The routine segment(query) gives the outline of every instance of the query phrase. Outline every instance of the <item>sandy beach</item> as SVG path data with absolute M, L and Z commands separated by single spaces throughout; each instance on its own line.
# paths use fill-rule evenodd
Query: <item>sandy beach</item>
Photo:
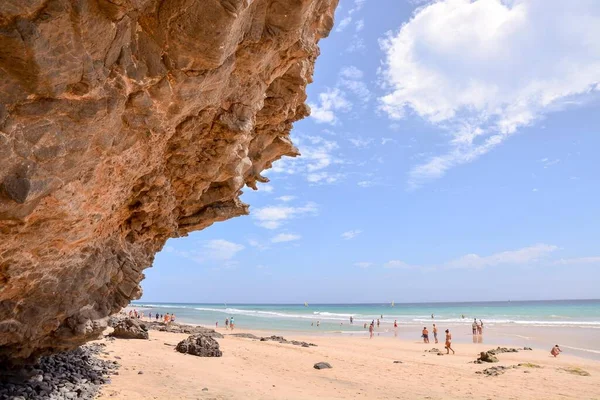
M 491 364 L 473 364 L 478 353 L 497 346 L 490 344 L 455 344 L 456 355 L 439 355 L 425 351 L 436 347 L 443 350 L 443 344 L 427 344 L 390 337 L 340 337 L 286 334 L 286 339 L 312 342 L 318 346 L 309 348 L 273 342 L 266 342 L 231 336 L 223 329 L 219 329 L 226 336 L 218 341 L 224 356 L 217 358 L 204 358 L 181 354 L 174 350 L 174 346 L 189 335 L 150 330 L 150 340 L 100 340 L 107 343 L 105 358 L 118 361 L 121 365 L 118 375 L 112 377 L 112 383 L 102 388 L 99 399 L 305 399 L 313 398 L 342 399 L 352 398 L 383 399 L 600 399 L 600 362 L 562 353 L 558 358 L 551 357 L 547 349 L 498 354 L 500 362 Z M 536 364 L 541 367 L 524 366 L 508 370 L 500 376 L 488 376 L 475 373 L 494 366 L 510 366 L 522 363 Z M 317 370 L 312 366 L 321 360 L 330 363 L 333 369 Z M 566 371 L 573 369 L 587 371 L 590 376 L 583 376 Z M 269 335 L 273 332 L 241 331 L 261 336 Z

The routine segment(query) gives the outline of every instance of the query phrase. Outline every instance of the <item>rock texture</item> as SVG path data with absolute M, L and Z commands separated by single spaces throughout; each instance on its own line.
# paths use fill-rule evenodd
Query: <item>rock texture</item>
M 135 319 L 127 318 L 123 318 L 113 325 L 112 326 L 114 329 L 110 336 L 117 338 L 128 339 L 149 339 L 148 328 L 145 324 Z
M 220 350 L 219 343 L 212 337 L 200 334 L 196 335 L 192 335 L 177 344 L 176 349 L 179 353 L 189 354 L 202 357 L 222 357 L 222 351 Z
M 106 317 L 140 296 L 139 282 L 166 240 L 250 212 L 239 199 L 241 187 L 267 181 L 260 173 L 281 157 L 299 155 L 288 136 L 293 122 L 309 115 L 304 87 L 310 82 L 318 52 L 317 42 L 331 30 L 337 0 L 5 0 L 0 3 L 0 360 L 24 361 L 45 354 L 72 348 L 98 335 L 106 325 Z

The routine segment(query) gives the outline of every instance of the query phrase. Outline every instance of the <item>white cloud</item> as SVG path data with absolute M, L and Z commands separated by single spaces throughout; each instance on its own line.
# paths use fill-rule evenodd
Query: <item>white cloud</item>
M 561 160 L 559 159 L 552 159 L 544 158 L 540 160 L 539 160 L 542 164 L 544 168 L 545 169 L 556 164 L 560 163 Z
M 381 145 L 386 145 L 388 143 L 396 143 L 398 142 L 394 139 L 390 138 L 382 138 L 381 141 Z
M 216 239 L 201 243 L 200 249 L 184 250 L 180 250 L 169 245 L 165 250 L 180 257 L 185 258 L 200 264 L 208 262 L 219 262 L 224 267 L 229 267 L 233 266 L 235 262 L 231 260 L 241 251 L 245 249 L 243 245 L 222 239 Z
M 405 269 L 412 268 L 412 266 L 400 260 L 391 260 L 384 264 L 385 269 L 386 268 L 397 269 Z
M 301 239 L 300 235 L 285 233 L 280 233 L 272 238 L 271 241 L 273 243 L 278 243 L 294 241 Z
M 362 79 L 364 74 L 361 70 L 354 66 L 348 66 L 343 68 L 340 72 L 340 76 L 343 78 L 349 79 L 356 80 Z
M 268 184 L 259 184 L 258 187 L 259 191 L 261 191 L 267 193 L 272 193 L 274 189 L 272 185 Z
M 352 19 L 352 17 L 351 16 L 347 16 L 341 20 L 340 21 L 336 29 L 336 32 L 341 32 L 351 23 Z
M 575 258 L 561 259 L 557 260 L 552 264 L 557 265 L 570 265 L 593 264 L 598 264 L 600 267 L 600 256 L 598 257 L 583 257 Z
M 256 221 L 256 224 L 267 229 L 276 229 L 291 219 L 309 215 L 316 215 L 318 210 L 316 203 L 308 202 L 304 207 L 280 206 L 268 206 L 254 210 L 251 214 Z
M 559 249 L 556 245 L 538 244 L 532 246 L 523 248 L 516 250 L 506 251 L 497 253 L 487 256 L 480 256 L 476 254 L 468 254 L 451 261 L 447 262 L 444 266 L 448 268 L 473 268 L 477 269 L 502 265 L 525 265 L 537 262 Z
M 289 195 L 285 195 L 277 198 L 277 200 L 279 200 L 283 202 L 289 202 L 297 198 L 296 197 L 296 196 Z
M 270 246 L 258 240 L 254 239 L 249 239 L 248 242 L 249 245 L 258 249 L 262 251 L 267 250 L 271 247 Z
M 297 158 L 284 158 L 274 163 L 272 170 L 274 173 L 297 174 L 303 174 L 308 182 L 312 184 L 332 184 L 344 178 L 343 174 L 337 171 L 333 171 L 334 167 L 341 165 L 345 163 L 337 153 L 339 147 L 337 142 L 316 136 L 301 136 L 294 139 L 299 149 L 302 156 Z
M 367 180 L 362 180 L 364 181 L 360 181 L 356 184 L 359 186 L 365 188 L 371 187 L 376 185 L 377 184 L 373 181 Z
M 352 239 L 356 237 L 363 232 L 360 230 L 349 230 L 351 231 L 347 231 L 341 234 L 341 237 L 347 240 Z
M 355 34 L 351 43 L 347 48 L 346 51 L 350 53 L 357 52 L 363 52 L 366 48 L 366 46 L 363 39 L 357 35 Z
M 351 138 L 347 140 L 355 147 L 358 148 L 366 148 L 370 146 L 374 139 Z
M 355 31 L 358 32 L 362 30 L 363 30 L 364 26 L 364 20 L 362 19 L 360 20 L 358 20 L 355 25 Z
M 411 20 L 396 33 L 381 41 L 386 57 L 383 73 L 387 94 L 381 98 L 381 108 L 393 119 L 400 119 L 409 111 L 450 132 L 449 151 L 411 169 L 409 180 L 412 186 L 417 187 L 428 180 L 440 177 L 453 167 L 474 161 L 503 142 L 521 127 L 532 124 L 547 113 L 561 109 L 579 97 L 598 93 L 600 78 L 600 47 L 597 40 L 600 35 L 600 2 L 588 1 L 539 0 L 440 0 L 419 8 Z
M 315 119 L 317 123 L 326 123 L 334 125 L 339 121 L 334 113 L 338 111 L 345 112 L 350 111 L 352 107 L 352 103 L 345 98 L 345 93 L 336 87 L 332 89 L 328 87 L 326 91 L 319 94 L 318 103 L 308 103 L 311 109 L 311 117 Z
M 217 239 L 215 240 L 211 240 L 205 243 L 203 246 L 204 251 L 208 258 L 215 260 L 229 260 L 233 258 L 237 253 L 241 251 L 245 248 L 243 245 L 221 239 Z
M 353 265 L 360 268 L 368 268 L 374 265 L 373 264 L 372 262 L 358 262 Z
M 554 262 L 548 257 L 560 248 L 556 246 L 545 244 L 537 244 L 532 246 L 526 247 L 519 249 L 500 252 L 485 256 L 481 256 L 477 254 L 468 254 L 440 264 L 434 265 L 412 265 L 400 260 L 391 260 L 383 265 L 387 268 L 417 268 L 440 269 L 480 269 L 505 265 L 520 265 L 527 266 L 541 263 L 545 264 L 560 263 L 564 264 L 575 263 L 577 259 L 592 262 L 600 261 L 600 257 L 592 257 L 586 258 L 565 260 Z

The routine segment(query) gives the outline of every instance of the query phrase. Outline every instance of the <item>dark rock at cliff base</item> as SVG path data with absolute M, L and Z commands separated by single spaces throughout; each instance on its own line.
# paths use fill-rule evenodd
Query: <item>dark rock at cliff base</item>
M 476 361 L 476 363 L 494 363 L 499 362 L 498 358 L 497 358 L 492 354 L 488 352 L 482 352 L 481 351 L 480 356 Z
M 317 369 L 329 369 L 333 367 L 328 363 L 326 362 L 319 362 L 315 364 L 314 363 L 314 368 Z
M 148 339 L 149 337 L 148 330 L 147 326 L 143 323 L 135 319 L 128 318 L 124 318 L 115 323 L 113 327 L 114 331 L 110 335 L 113 337 L 123 339 Z
M 101 385 L 110 382 L 109 376 L 118 374 L 117 370 L 119 366 L 115 361 L 102 360 L 96 356 L 106 351 L 103 343 L 92 343 L 70 351 L 43 357 L 36 363 L 24 366 L 14 366 L 9 369 L 0 367 L 0 399 L 17 399 L 34 400 L 57 399 L 77 399 L 90 400 L 94 399 Z
M 182 341 L 177 344 L 176 349 L 179 353 L 189 354 L 201 357 L 222 357 L 222 351 L 220 350 L 219 343 L 212 337 L 199 334 L 200 335 L 193 335 Z

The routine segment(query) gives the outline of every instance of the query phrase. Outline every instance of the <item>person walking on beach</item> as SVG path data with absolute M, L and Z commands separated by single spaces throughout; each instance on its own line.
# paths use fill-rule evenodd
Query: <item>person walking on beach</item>
M 229 325 L 232 332 L 234 329 L 235 324 L 234 321 L 234 317 L 230 317 L 230 320 Z
M 438 341 L 438 337 L 437 336 L 438 332 L 437 328 L 435 324 L 433 324 L 433 330 L 434 340 L 437 345 Z
M 556 358 L 562 350 L 560 348 L 558 344 L 551 349 L 551 355 L 552 355 Z
M 481 336 L 482 332 L 482 328 L 480 324 L 478 322 L 476 325 L 477 334 Z
M 477 323 L 475 318 L 472 325 L 472 334 L 475 335 L 477 334 Z
M 479 320 L 480 324 L 479 323 L 480 327 L 480 334 L 483 334 L 483 329 L 484 325 L 481 319 Z
M 422 335 L 424 343 L 429 343 L 428 332 L 427 328 L 425 327 L 424 326 L 422 333 Z
M 450 332 L 449 329 L 446 329 L 445 334 L 446 332 L 445 343 L 445 347 L 447 350 L 447 354 L 449 354 L 449 352 L 451 349 L 454 355 L 455 353 L 451 346 L 452 337 Z
M 396 338 L 398 331 L 398 327 L 397 320 L 394 320 L 394 335 Z
M 225 323 L 226 330 L 230 329 L 229 328 L 229 320 L 230 319 L 226 318 Z
M 381 320 L 377 319 L 377 328 L 381 327 L 380 326 L 380 321 Z
M 372 323 L 369 327 L 370 340 L 371 339 L 373 338 L 374 328 L 374 324 Z

